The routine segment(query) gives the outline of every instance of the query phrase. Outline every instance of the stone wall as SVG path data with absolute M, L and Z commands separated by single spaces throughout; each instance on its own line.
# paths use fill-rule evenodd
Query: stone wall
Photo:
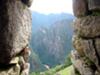
M 28 47 L 29 42 L 31 34 L 31 14 L 28 8 L 30 5 L 31 7 L 32 0 L 0 0 L 0 75 L 29 75 L 29 71 L 30 65 L 28 62 L 28 58 L 30 54 L 30 49 Z
M 73 8 L 74 14 L 76 17 L 75 21 L 74 22 L 74 32 L 73 41 L 73 45 L 75 49 L 71 53 L 71 58 L 73 65 L 75 69 L 76 75 L 100 75 L 100 0 L 73 0 Z

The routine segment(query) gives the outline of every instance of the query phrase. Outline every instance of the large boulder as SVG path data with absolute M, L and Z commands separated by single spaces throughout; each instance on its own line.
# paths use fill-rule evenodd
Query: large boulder
M 88 65 L 87 65 L 83 59 L 84 58 L 81 58 L 77 51 L 72 51 L 71 54 L 71 60 L 76 70 L 77 69 L 81 75 L 94 75 L 94 72 L 92 68 Z
M 88 13 L 88 5 L 87 0 L 73 0 L 73 11 L 75 16 L 77 17 L 86 16 Z
M 0 0 L 0 63 L 5 63 L 5 64 L 9 63 L 9 61 L 13 58 L 11 57 L 15 56 L 23 50 L 23 48 L 24 48 L 28 45 L 31 34 L 31 14 L 27 6 L 20 0 Z
M 100 58 L 99 59 L 98 52 L 99 52 L 99 49 L 97 50 L 98 47 L 99 45 L 99 43 L 96 42 L 96 44 L 95 43 L 94 39 L 89 39 L 87 40 L 87 39 L 83 39 L 76 36 L 73 43 L 76 50 L 76 49 L 80 56 L 82 56 L 82 51 L 84 55 L 84 57 L 87 57 L 89 60 L 91 60 L 91 62 L 93 62 L 96 65 L 97 69 L 100 71 L 99 60 L 100 60 Z M 95 45 L 98 44 L 97 46 Z M 78 42 L 77 42 L 78 41 Z M 76 42 L 77 42 L 77 43 Z M 96 48 L 97 47 L 97 48 Z
M 74 30 L 76 34 L 82 37 L 91 38 L 92 38 L 100 36 L 100 16 L 86 16 L 88 17 L 77 18 L 74 23 Z

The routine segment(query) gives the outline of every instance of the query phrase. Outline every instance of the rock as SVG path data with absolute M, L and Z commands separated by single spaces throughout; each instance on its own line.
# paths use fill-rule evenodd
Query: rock
M 23 57 L 21 55 L 19 58 L 19 64 L 21 68 L 21 70 L 24 70 L 26 67 L 25 63 L 26 65 L 26 63 Z
M 0 12 L 1 10 L 0 15 L 0 63 L 7 63 L 5 64 L 9 63 L 12 58 L 23 50 L 23 48 L 25 48 L 29 42 L 29 41 L 31 34 L 31 14 L 27 7 L 28 6 L 26 6 L 19 0 L 0 0 Z
M 99 70 L 99 61 L 97 53 L 94 45 L 95 45 L 93 40 L 89 39 L 88 40 L 80 38 L 76 36 L 75 37 L 74 42 L 73 43 L 76 50 L 77 48 L 77 52 L 78 51 L 80 56 L 82 56 L 82 51 L 84 55 L 84 56 L 89 58 L 93 63 L 95 63 L 96 66 Z
M 100 75 L 100 74 L 97 70 L 95 73 L 95 75 Z
M 21 75 L 29 75 L 30 64 L 28 63 L 26 63 L 26 68 L 22 71 Z
M 88 5 L 87 0 L 73 0 L 73 11 L 75 16 L 77 17 L 86 16 L 87 15 L 89 11 L 88 10 Z
M 10 62 L 9 64 L 18 64 L 19 60 L 19 57 L 14 57 Z
M 75 33 L 79 36 L 88 38 L 92 38 L 100 36 L 100 16 L 86 16 L 88 17 L 84 17 L 76 19 L 74 23 L 74 29 Z
M 5 70 L 6 69 L 2 70 L 0 68 L 0 75 L 20 75 L 20 66 L 18 64 L 10 68 Z
M 89 10 L 93 10 L 91 11 L 96 10 L 100 10 L 100 0 L 88 0 L 89 6 Z
M 26 63 L 27 62 L 28 62 L 29 57 L 31 53 L 31 51 L 29 47 L 25 47 L 21 53 L 21 57 L 22 55 Z
M 95 40 L 95 44 L 97 52 L 99 56 L 100 59 L 100 38 L 96 38 Z
M 29 7 L 31 6 L 33 0 L 21 0 L 23 3 Z
M 79 55 L 83 57 L 84 55 L 85 57 L 84 50 L 84 46 L 82 41 L 80 40 L 83 40 L 76 35 L 74 35 L 72 41 L 73 41 L 73 45 L 76 51 L 77 50 L 79 54 Z
M 77 17 L 74 22 L 74 30 L 73 45 L 75 49 L 75 51 L 71 52 L 71 59 L 72 63 L 75 68 L 75 73 L 81 73 L 77 75 L 100 75 L 100 0 L 73 0 L 73 7 L 74 15 Z
M 81 75 L 94 75 L 94 71 L 90 68 L 92 67 L 90 67 L 86 64 L 85 63 L 83 59 L 81 58 L 77 52 L 78 51 L 72 51 L 71 54 L 71 60 L 75 68 L 79 71 Z

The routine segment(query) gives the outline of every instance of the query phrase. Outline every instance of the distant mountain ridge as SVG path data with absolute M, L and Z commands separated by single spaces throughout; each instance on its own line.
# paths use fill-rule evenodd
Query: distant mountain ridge
M 51 25 L 57 21 L 62 21 L 60 20 L 69 19 L 67 20 L 71 19 L 71 20 L 75 17 L 73 15 L 65 13 L 57 14 L 51 14 L 47 15 L 36 12 L 32 12 L 32 25 L 33 23 L 32 28 L 33 30 L 37 30 L 38 28 L 42 26 L 47 27 Z

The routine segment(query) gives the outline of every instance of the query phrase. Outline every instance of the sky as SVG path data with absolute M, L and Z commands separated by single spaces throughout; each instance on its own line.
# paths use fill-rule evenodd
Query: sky
M 68 13 L 73 14 L 72 7 L 72 0 L 33 0 L 33 1 L 32 5 L 30 9 L 33 11 L 34 11 L 44 14 L 58 13 Z

